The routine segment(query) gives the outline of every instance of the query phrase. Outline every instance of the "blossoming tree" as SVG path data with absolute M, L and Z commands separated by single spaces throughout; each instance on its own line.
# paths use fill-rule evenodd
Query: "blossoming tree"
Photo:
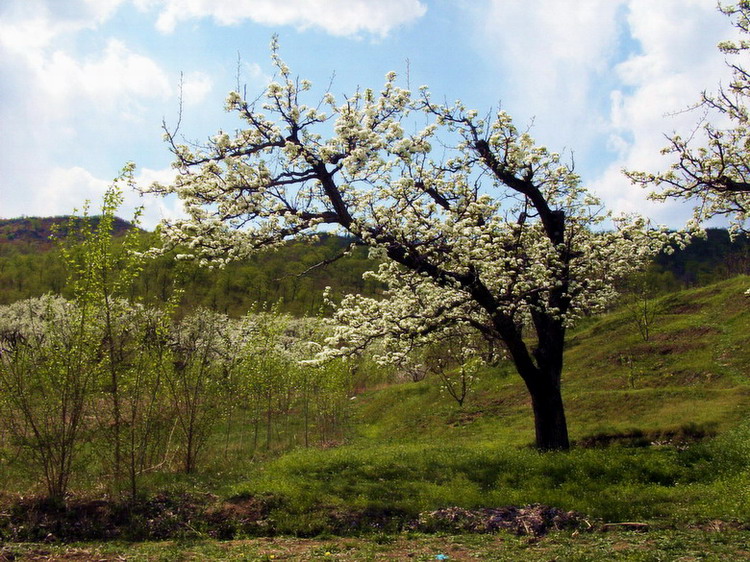
M 746 38 L 750 31 L 750 2 L 743 0 L 736 4 L 720 5 L 719 9 L 732 20 L 734 25 L 744 37 L 736 41 L 724 41 L 718 45 L 720 51 L 735 58 L 734 62 L 727 62 L 732 71 L 732 80 L 727 88 L 720 88 L 715 96 L 704 92 L 697 106 L 706 111 L 702 126 L 685 138 L 676 134 L 669 138 L 669 144 L 661 152 L 676 157 L 674 162 L 666 172 L 655 174 L 631 171 L 626 173 L 635 183 L 659 188 L 650 195 L 655 200 L 684 199 L 695 201 L 694 220 L 696 226 L 713 217 L 725 217 L 729 219 L 732 232 L 748 231 L 747 222 L 750 211 L 750 159 L 748 153 L 750 142 L 750 111 L 747 104 L 750 94 L 750 71 L 736 60 L 750 50 L 750 39 Z
M 585 190 L 571 167 L 516 128 L 505 111 L 484 119 L 458 102 L 452 105 L 435 103 L 424 86 L 416 94 L 397 86 L 395 73 L 390 73 L 381 92 L 365 89 L 339 102 L 329 91 L 311 105 L 304 104 L 312 85 L 293 76 L 273 44 L 271 53 L 278 75 L 261 97 L 251 102 L 236 91 L 229 94 L 226 106 L 244 121 L 244 127 L 231 134 L 220 130 L 201 147 L 177 143 L 175 132 L 166 132 L 179 174 L 170 185 L 153 184 L 151 192 L 178 195 L 190 217 L 163 224 L 164 237 L 189 249 L 187 254 L 203 262 L 227 262 L 296 235 L 338 227 L 372 248 L 371 252 L 384 260 L 375 275 L 390 288 L 382 300 L 350 295 L 335 310 L 339 326 L 328 344 L 338 353 L 357 350 L 377 338 L 388 339 L 383 360 L 396 360 L 413 347 L 457 328 L 471 328 L 503 344 L 528 389 L 534 413 L 537 447 L 546 450 L 570 447 L 561 391 L 565 331 L 581 314 L 601 308 L 614 294 L 612 281 L 634 270 L 661 248 L 665 236 L 647 233 L 645 221 L 636 218 L 612 220 L 605 231 L 601 223 L 610 218 L 597 198 Z

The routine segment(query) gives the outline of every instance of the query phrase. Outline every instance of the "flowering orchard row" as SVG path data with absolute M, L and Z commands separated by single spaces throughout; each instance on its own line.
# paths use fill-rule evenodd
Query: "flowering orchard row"
M 198 310 L 174 323 L 167 310 L 150 308 L 122 299 L 109 299 L 102 308 L 52 295 L 20 301 L 0 309 L 0 434 L 4 451 L 44 481 L 50 498 L 63 498 L 75 477 L 100 476 L 115 488 L 137 494 L 142 475 L 156 471 L 199 471 L 210 443 L 221 439 L 220 430 L 243 436 L 241 456 L 292 444 L 305 445 L 339 438 L 346 415 L 351 376 L 349 366 L 341 360 L 306 364 L 316 353 L 324 331 L 318 320 L 297 319 L 271 311 L 255 313 L 238 320 L 207 310 Z

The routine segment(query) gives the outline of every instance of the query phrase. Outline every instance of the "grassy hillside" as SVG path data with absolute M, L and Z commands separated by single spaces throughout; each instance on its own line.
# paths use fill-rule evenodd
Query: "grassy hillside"
M 750 279 L 746 276 L 662 297 L 649 341 L 644 342 L 625 308 L 586 321 L 570 333 L 563 386 L 574 447 L 570 452 L 540 453 L 533 449 L 533 423 L 528 398 L 520 380 L 508 365 L 484 369 L 475 390 L 462 408 L 443 392 L 437 379 L 389 384 L 361 392 L 351 402 L 349 436 L 344 442 L 252 459 L 232 447 L 250 434 L 239 425 L 215 438 L 202 474 L 153 474 L 143 504 L 119 506 L 100 501 L 70 505 L 61 517 L 76 536 L 118 536 L 131 539 L 200 538 L 200 542 L 87 545 L 79 552 L 111 553 L 145 559 L 199 558 L 268 560 L 272 557 L 294 560 L 328 557 L 350 560 L 403 559 L 433 560 L 438 553 L 448 553 L 452 559 L 602 560 L 744 559 L 750 548 L 750 298 L 744 295 Z M 43 539 L 52 525 L 44 508 L 24 501 L 1 510 L 7 514 L 0 533 L 10 537 Z M 474 534 L 491 530 L 497 513 L 513 514 L 508 530 L 535 538 Z M 17 546 L 8 551 L 22 555 L 39 551 L 65 556 L 69 548 Z M 282 538 L 216 543 L 207 537 L 239 538 L 257 536 L 318 537 L 314 540 Z M 533 506 L 517 511 L 497 510 L 503 506 Z M 97 490 L 82 490 L 79 497 L 97 496 Z M 114 532 L 108 525 L 130 525 Z
M 750 322 L 749 277 L 739 277 L 710 286 L 678 293 L 662 298 L 652 337 L 645 343 L 623 309 L 588 321 L 571 333 L 564 379 L 570 429 L 577 446 L 569 453 L 539 453 L 532 449 L 533 425 L 529 401 L 520 379 L 508 366 L 485 370 L 473 395 L 462 408 L 442 393 L 436 380 L 400 384 L 366 392 L 356 398 L 355 423 L 349 443 L 331 450 L 299 450 L 263 465 L 247 480 L 230 487 L 230 494 L 269 494 L 285 506 L 277 512 L 276 523 L 287 531 L 317 533 L 336 525 L 330 513 L 356 513 L 361 518 L 407 519 L 425 511 L 453 505 L 469 508 L 540 503 L 577 511 L 605 521 L 639 519 L 665 524 L 719 520 L 750 523 Z
M 649 341 L 643 341 L 627 310 L 621 309 L 603 316 L 587 319 L 569 334 L 563 379 L 563 390 L 572 438 L 577 441 L 589 441 L 603 434 L 622 435 L 639 431 L 652 434 L 691 431 L 717 432 L 733 427 L 750 411 L 750 298 L 742 294 L 750 285 L 750 277 L 744 276 L 701 288 L 674 293 L 658 300 L 658 312 Z M 522 382 L 509 364 L 495 368 L 486 368 L 475 391 L 462 409 L 442 393 L 436 380 L 394 386 L 360 396 L 358 432 L 363 439 L 410 439 L 424 441 L 464 439 L 518 445 L 531 444 L 533 436 L 530 402 Z

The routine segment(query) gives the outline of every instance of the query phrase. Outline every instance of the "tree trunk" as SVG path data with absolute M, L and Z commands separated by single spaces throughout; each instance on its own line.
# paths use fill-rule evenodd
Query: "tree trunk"
M 538 384 L 528 388 L 531 395 L 536 437 L 536 447 L 541 451 L 562 450 L 568 450 L 570 446 L 563 402 L 559 384 L 550 381 L 546 384 Z
M 561 379 L 564 361 L 565 327 L 561 319 L 553 317 L 549 313 L 531 312 L 539 342 L 533 352 L 536 364 L 533 375 L 524 378 L 531 396 L 535 421 L 536 443 L 537 448 L 542 451 L 566 450 L 570 448 L 567 425 L 561 391 Z M 551 293 L 550 301 L 558 309 L 567 310 L 569 304 L 560 294 L 560 290 L 567 290 L 566 284 Z
M 558 450 L 567 450 L 570 446 L 560 384 L 563 364 L 563 337 L 545 338 L 544 347 L 540 346 L 535 350 L 536 362 L 532 360 L 520 335 L 511 334 L 515 337 L 509 337 L 504 340 L 511 354 L 517 371 L 525 383 L 532 401 L 536 438 L 536 447 L 541 451 Z

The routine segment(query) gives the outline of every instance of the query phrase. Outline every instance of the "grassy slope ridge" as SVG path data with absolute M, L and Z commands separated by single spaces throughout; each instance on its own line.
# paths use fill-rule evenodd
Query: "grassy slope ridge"
M 659 309 L 649 341 L 644 342 L 625 309 L 586 320 L 569 334 L 563 377 L 563 390 L 572 438 L 577 441 L 590 439 L 600 434 L 677 432 L 693 425 L 708 431 L 720 431 L 735 426 L 750 410 L 750 298 L 742 294 L 750 285 L 750 277 L 737 277 L 709 286 L 675 293 L 659 299 Z M 369 438 L 429 441 L 440 439 L 481 441 L 523 445 L 533 442 L 533 426 L 529 399 L 522 382 L 509 364 L 496 369 L 485 371 L 478 386 L 462 409 L 441 393 L 435 380 L 394 386 L 361 396 L 359 433 Z
M 453 505 L 468 507 L 528 504 L 538 502 L 578 511 L 606 521 L 636 519 L 679 522 L 718 520 L 750 522 L 750 426 L 746 421 L 750 409 L 750 298 L 743 295 L 750 283 L 749 277 L 738 277 L 728 281 L 663 297 L 651 339 L 644 343 L 623 309 L 586 322 L 570 334 L 564 377 L 564 390 L 572 436 L 579 443 L 572 452 L 539 454 L 531 448 L 533 426 L 528 398 L 520 380 L 509 368 L 488 370 L 463 409 L 441 394 L 436 380 L 399 384 L 358 396 L 352 440 L 346 445 L 327 450 L 299 450 L 268 463 L 248 481 L 233 486 L 229 493 L 272 494 L 284 505 L 274 516 L 280 529 L 309 533 L 327 530 L 326 518 L 337 511 L 402 518 L 414 517 L 418 512 Z

